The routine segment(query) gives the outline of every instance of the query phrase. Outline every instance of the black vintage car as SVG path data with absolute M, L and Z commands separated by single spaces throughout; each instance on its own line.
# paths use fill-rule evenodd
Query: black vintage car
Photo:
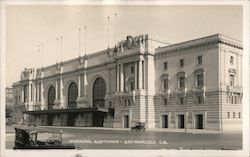
M 134 125 L 136 126 L 131 127 L 131 131 L 145 131 L 145 123 L 143 122 L 138 122 Z
M 75 145 L 70 143 L 62 143 L 62 133 L 60 132 L 47 131 L 45 130 L 30 128 L 20 129 L 22 128 L 15 128 L 15 145 L 14 149 L 75 149 Z

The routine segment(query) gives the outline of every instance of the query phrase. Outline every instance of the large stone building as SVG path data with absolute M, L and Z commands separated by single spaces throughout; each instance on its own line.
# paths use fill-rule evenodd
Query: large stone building
M 222 130 L 241 129 L 242 119 L 242 42 L 219 34 L 176 44 L 172 44 L 158 38 L 148 35 L 142 35 L 135 37 L 127 36 L 127 39 L 118 43 L 115 48 L 112 48 L 52 65 L 36 69 L 32 68 L 24 70 L 21 75 L 21 80 L 13 84 L 16 103 L 19 106 L 23 106 L 24 110 L 23 124 L 37 123 L 35 125 L 72 126 L 87 126 L 110 127 L 128 128 L 134 125 L 137 121 L 145 122 L 147 128 L 180 128 Z

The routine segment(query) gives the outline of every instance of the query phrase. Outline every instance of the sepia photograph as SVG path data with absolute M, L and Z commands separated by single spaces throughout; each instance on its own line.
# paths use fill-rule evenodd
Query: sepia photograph
M 249 30 L 249 21 L 247 13 L 249 13 L 249 2 L 245 1 L 217 2 L 210 3 L 206 1 L 199 3 L 189 1 L 180 3 L 148 2 L 137 2 L 121 1 L 116 3 L 110 1 L 104 2 L 100 1 L 80 3 L 73 1 L 55 1 L 50 3 L 45 1 L 29 2 L 5 1 L 1 6 L 1 35 L 1 156 L 34 156 L 34 150 L 38 156 L 53 156 L 57 155 L 71 157 L 100 156 L 170 156 L 232 156 L 249 156 Z

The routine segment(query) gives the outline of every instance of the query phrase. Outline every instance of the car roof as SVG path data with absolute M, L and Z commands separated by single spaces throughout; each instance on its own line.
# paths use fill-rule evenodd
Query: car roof
M 41 133 L 60 133 L 60 132 L 49 130 L 48 130 L 41 128 L 27 127 L 16 127 L 15 129 L 23 130 L 24 131 L 28 133 L 28 134 Z

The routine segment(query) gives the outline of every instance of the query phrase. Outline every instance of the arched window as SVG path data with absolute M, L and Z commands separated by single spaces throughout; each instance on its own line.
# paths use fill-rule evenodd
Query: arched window
M 69 85 L 68 92 L 68 108 L 72 109 L 70 108 L 76 108 L 76 102 L 78 95 L 78 91 L 77 84 L 74 82 L 73 82 Z
M 54 102 L 55 98 L 55 89 L 52 85 L 50 88 L 49 86 L 48 95 L 48 109 L 53 109 Z
M 93 86 L 93 107 L 104 107 L 105 103 L 106 86 L 105 82 L 103 78 L 100 77 L 96 79 Z

